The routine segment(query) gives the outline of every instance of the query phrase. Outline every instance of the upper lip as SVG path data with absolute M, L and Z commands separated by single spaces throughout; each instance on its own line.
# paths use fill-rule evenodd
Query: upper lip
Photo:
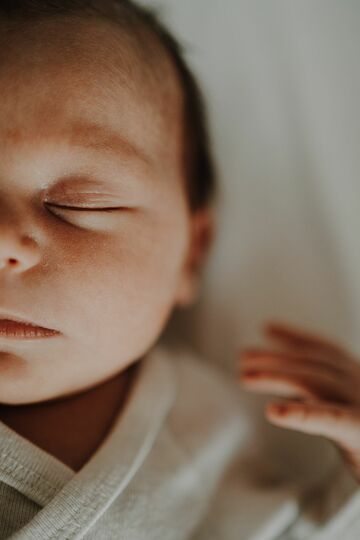
M 50 328 L 36 322 L 31 321 L 28 319 L 9 313 L 0 310 L 0 321 L 3 320 L 10 320 L 20 324 L 30 325 L 30 326 L 43 329 L 52 331 L 57 332 L 57 330 L 56 329 Z

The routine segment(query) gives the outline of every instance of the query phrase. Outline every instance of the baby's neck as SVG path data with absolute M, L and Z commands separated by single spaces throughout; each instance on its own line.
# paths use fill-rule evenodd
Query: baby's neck
M 137 361 L 122 372 L 111 379 L 79 394 L 45 402 L 26 405 L 8 405 L 0 404 L 0 420 L 15 431 L 33 443 L 54 456 L 77 472 L 89 459 L 101 443 L 111 427 L 116 416 L 121 413 L 139 368 L 141 361 Z

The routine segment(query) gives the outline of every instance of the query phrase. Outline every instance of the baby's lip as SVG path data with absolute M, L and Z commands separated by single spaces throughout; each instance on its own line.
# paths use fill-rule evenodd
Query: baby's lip
M 0 337 L 5 337 L 17 339 L 30 339 L 54 336 L 60 334 L 60 332 L 52 328 L 45 327 L 41 324 L 29 320 L 23 317 L 15 316 L 0 310 Z

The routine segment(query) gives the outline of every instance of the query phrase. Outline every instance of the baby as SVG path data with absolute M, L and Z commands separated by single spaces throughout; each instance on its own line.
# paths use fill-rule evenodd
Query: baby
M 174 310 L 194 303 L 215 230 L 214 210 L 215 181 L 202 100 L 195 80 L 183 60 L 177 43 L 152 14 L 127 0 L 2 0 L 0 4 L 0 141 L 0 359 L 1 479 L 0 538 L 44 538 L 201 539 L 197 533 L 224 472 L 245 439 L 244 422 L 234 386 L 219 372 L 182 351 L 169 363 L 170 352 L 156 346 Z M 356 478 L 360 479 L 360 365 L 339 347 L 274 323 L 267 331 L 281 348 L 277 350 L 251 349 L 241 354 L 241 380 L 249 389 L 292 398 L 269 406 L 268 419 L 276 424 L 328 437 L 338 444 Z M 232 540 L 243 537 L 238 530 Z

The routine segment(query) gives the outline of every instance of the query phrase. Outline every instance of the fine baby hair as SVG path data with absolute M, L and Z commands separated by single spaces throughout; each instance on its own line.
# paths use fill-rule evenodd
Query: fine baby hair
M 62 15 L 81 18 L 92 17 L 104 18 L 118 26 L 121 30 L 135 39 L 137 46 L 144 47 L 145 54 L 144 61 L 150 64 L 150 69 L 155 70 L 157 58 L 152 58 L 152 47 L 151 38 L 156 37 L 162 47 L 170 57 L 176 69 L 184 95 L 184 168 L 189 204 L 192 211 L 205 207 L 210 204 L 215 195 L 216 185 L 214 165 L 209 140 L 205 107 L 201 91 L 193 74 L 184 59 L 181 45 L 162 23 L 154 10 L 137 5 L 130 0 L 1 0 L 0 5 L 0 16 L 4 19 L 8 19 L 9 23 L 14 22 L 31 24 L 32 21 L 38 21 L 44 18 Z

